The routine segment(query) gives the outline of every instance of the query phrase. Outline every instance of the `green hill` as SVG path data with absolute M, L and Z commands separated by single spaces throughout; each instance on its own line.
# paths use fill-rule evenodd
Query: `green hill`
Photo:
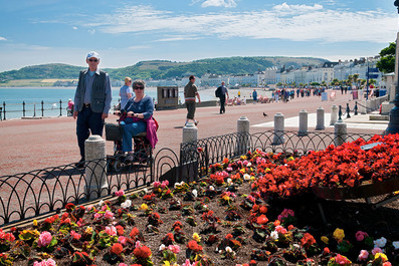
M 121 80 L 128 75 L 134 79 L 138 78 L 145 79 L 151 78 L 154 79 L 162 79 L 180 77 L 191 74 L 201 76 L 208 72 L 216 74 L 240 74 L 253 73 L 260 70 L 260 71 L 272 66 L 280 67 L 284 66 L 288 67 L 313 66 L 317 66 L 329 60 L 319 58 L 301 57 L 270 57 L 259 56 L 255 57 L 233 57 L 204 59 L 187 62 L 177 62 L 162 60 L 143 61 L 131 66 L 121 68 L 103 69 L 109 73 L 111 79 Z M 77 79 L 79 71 L 86 67 L 75 66 L 64 64 L 42 64 L 44 65 L 27 66 L 18 70 L 6 71 L 0 73 L 0 82 L 5 83 L 15 80 L 28 79 Z

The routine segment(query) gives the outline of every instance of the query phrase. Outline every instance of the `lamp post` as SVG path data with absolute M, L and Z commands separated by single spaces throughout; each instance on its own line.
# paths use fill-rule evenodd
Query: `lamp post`
M 389 123 L 387 128 L 385 132 L 385 134 L 392 134 L 399 133 L 399 94 L 398 73 L 399 75 L 398 67 L 399 61 L 398 63 L 399 57 L 399 32 L 397 34 L 396 45 L 396 49 L 395 70 L 395 83 L 396 81 L 395 88 L 396 88 L 395 93 L 395 98 L 393 102 L 395 106 L 391 109 L 389 116 Z M 398 9 L 398 15 L 399 13 L 399 0 L 395 0 L 394 4 Z

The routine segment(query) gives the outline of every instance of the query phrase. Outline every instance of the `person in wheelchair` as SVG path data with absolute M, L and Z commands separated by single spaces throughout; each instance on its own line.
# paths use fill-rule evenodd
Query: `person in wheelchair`
M 151 117 L 153 116 L 154 106 L 152 98 L 144 94 L 145 84 L 144 80 L 135 80 L 132 85 L 135 97 L 130 98 L 120 112 L 121 114 L 120 125 L 123 131 L 122 148 L 122 153 L 128 153 L 126 160 L 133 161 L 135 156 L 132 150 L 132 138 L 145 135 L 145 137 L 153 149 L 158 141 L 156 132 L 157 128 L 156 121 Z

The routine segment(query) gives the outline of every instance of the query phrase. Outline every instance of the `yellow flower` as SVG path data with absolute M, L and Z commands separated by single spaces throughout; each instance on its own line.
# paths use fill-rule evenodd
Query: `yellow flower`
M 329 241 L 328 237 L 324 236 L 322 236 L 321 239 L 321 241 L 325 243 L 327 246 L 329 242 Z
M 240 171 L 240 173 L 245 174 L 246 173 L 246 169 L 245 168 L 241 168 Z
M 164 261 L 164 262 L 163 266 L 170 266 L 171 265 L 169 261 Z
M 289 161 L 293 161 L 295 159 L 293 158 L 295 157 L 291 156 L 286 160 Z
M 376 253 L 375 255 L 375 259 L 379 259 L 377 258 L 381 257 L 383 263 L 384 262 L 388 261 L 388 260 L 387 256 L 383 253 Z
M 140 206 L 139 210 L 144 210 L 144 211 L 148 210 L 148 205 L 144 203 Z
M 193 236 L 192 236 L 195 241 L 199 243 L 201 241 L 201 237 L 197 234 L 199 233 L 194 233 Z
M 342 229 L 336 228 L 333 234 L 333 237 L 338 241 L 340 241 L 344 239 L 345 237 L 344 230 Z
M 266 172 L 268 172 L 272 170 L 270 168 L 266 168 L 265 171 Z
M 38 225 L 38 224 L 37 220 L 33 220 L 33 226 L 37 227 Z
M 87 227 L 85 231 L 86 234 L 92 234 L 93 232 L 93 228 L 91 227 Z
M 256 179 L 255 176 L 251 176 L 251 180 L 255 180 Z

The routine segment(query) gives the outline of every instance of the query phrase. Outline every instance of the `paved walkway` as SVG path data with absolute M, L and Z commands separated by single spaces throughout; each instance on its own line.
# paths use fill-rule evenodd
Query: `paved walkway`
M 72 117 L 62 117 L 58 118 L 49 118 L 33 120 L 24 120 L 20 119 L 0 121 L 0 145 L 1 149 L 0 164 L 0 176 L 18 173 L 75 162 L 79 159 L 79 152 L 76 139 L 75 130 L 76 123 Z M 289 130 L 297 130 L 298 124 L 294 118 L 298 116 L 300 110 L 305 109 L 311 114 L 316 112 L 318 107 L 323 107 L 329 113 L 333 104 L 345 106 L 348 101 L 348 95 L 337 94 L 335 101 L 321 101 L 320 97 L 314 96 L 294 99 L 288 103 L 250 104 L 239 106 L 226 106 L 226 114 L 220 115 L 218 106 L 197 108 L 196 117 L 200 122 L 198 126 L 198 138 L 203 138 L 235 132 L 237 128 L 237 120 L 242 116 L 246 116 L 250 121 L 251 125 L 250 129 L 251 133 L 258 132 L 266 129 L 270 130 L 273 123 L 274 115 L 279 111 L 287 118 L 285 128 Z M 156 148 L 155 152 L 163 147 L 169 147 L 177 152 L 182 139 L 182 129 L 185 122 L 186 110 L 182 109 L 175 110 L 155 111 L 154 114 L 160 126 L 158 133 L 159 142 Z M 358 127 L 348 126 L 348 132 L 369 133 L 380 134 L 386 128 L 381 125 L 377 126 Z M 106 146 L 108 154 L 112 154 L 113 143 L 108 141 Z M 116 122 L 116 116 L 110 116 L 106 122 Z M 309 124 L 309 130 L 313 130 L 315 125 Z M 325 131 L 333 131 L 333 127 L 327 127 Z M 351 101 L 349 106 L 353 108 L 355 102 Z M 267 128 L 263 126 L 258 126 L 262 124 L 269 125 Z M 324 120 L 329 123 L 329 117 Z M 267 114 L 266 118 L 263 113 Z

